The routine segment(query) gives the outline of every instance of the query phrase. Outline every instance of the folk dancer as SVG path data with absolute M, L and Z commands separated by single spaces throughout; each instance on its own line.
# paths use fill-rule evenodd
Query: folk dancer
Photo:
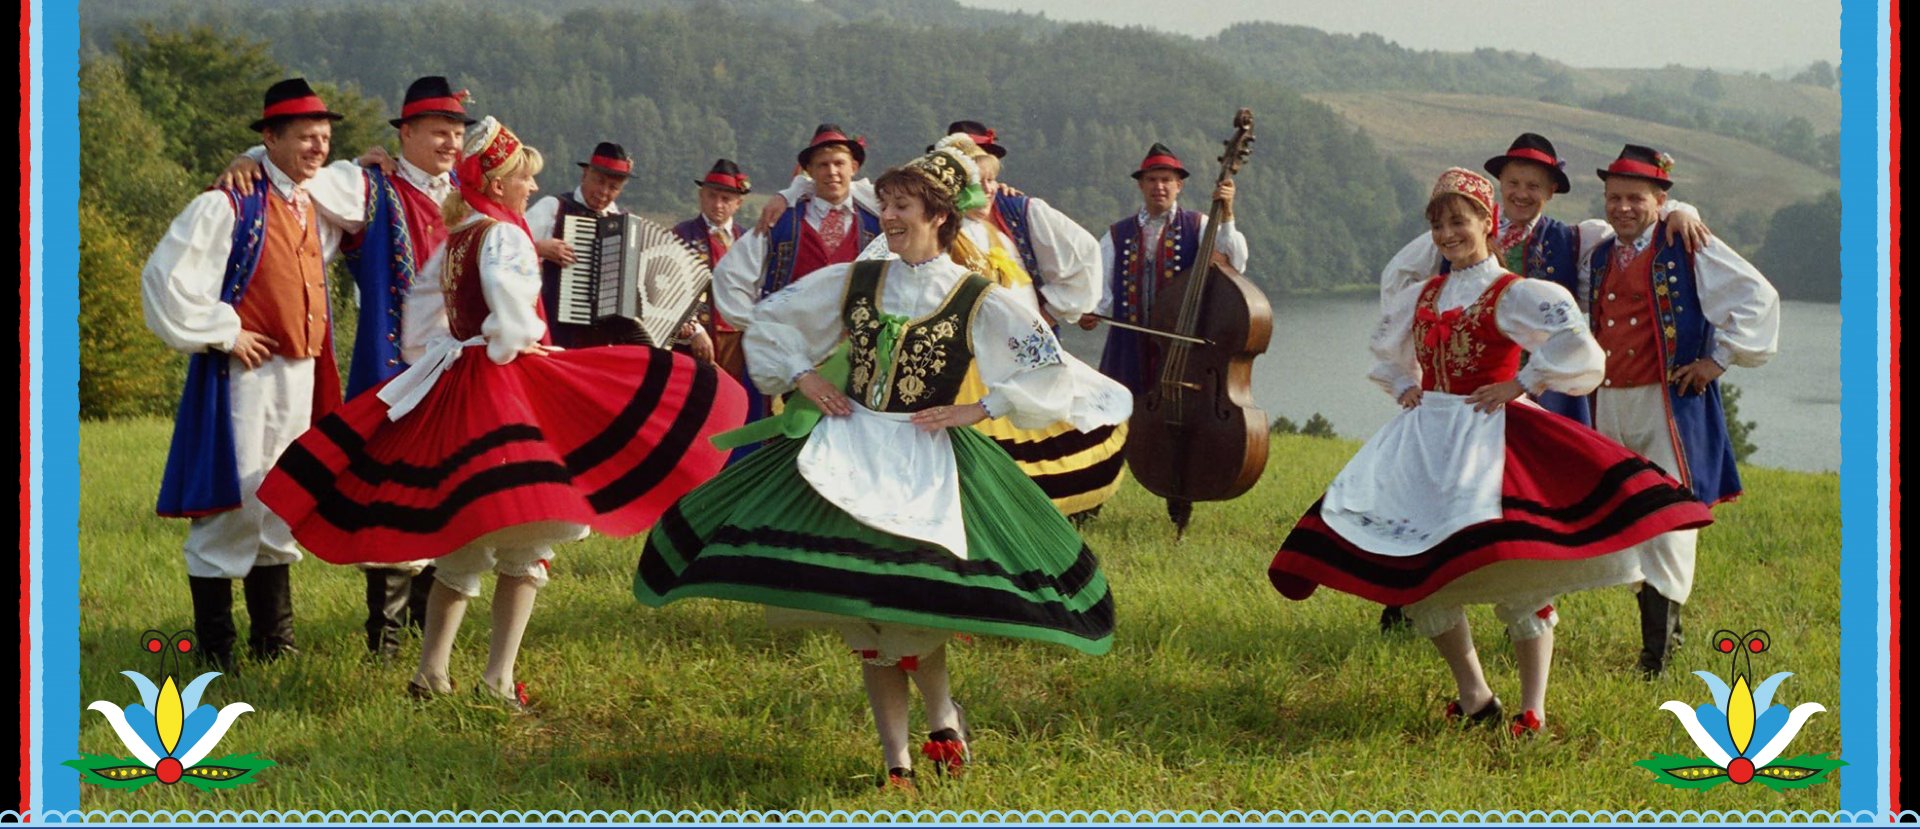
M 241 579 L 250 621 L 248 644 L 253 659 L 265 661 L 296 652 L 288 567 L 302 558 L 287 525 L 262 506 L 257 493 L 267 469 L 308 424 L 340 404 L 341 393 L 333 356 L 326 266 L 340 243 L 339 230 L 317 218 L 306 186 L 327 162 L 333 123 L 344 116 L 330 110 L 302 77 L 277 82 L 266 91 L 262 115 L 249 126 L 260 133 L 266 149 L 265 177 L 243 191 L 210 190 L 195 197 L 170 226 L 142 268 L 143 311 L 148 328 L 172 348 L 191 356 L 156 509 L 161 516 L 191 518 L 184 549 L 199 653 L 219 670 L 233 671 L 236 631 L 231 611 L 233 579 Z
M 717 160 L 705 176 L 696 182 L 699 214 L 674 226 L 672 231 L 697 252 L 709 268 L 715 267 L 735 242 L 745 234 L 746 229 L 733 219 L 744 197 L 751 192 L 751 182 L 733 160 L 722 158 Z M 750 382 L 745 373 L 740 331 L 729 323 L 715 310 L 710 289 L 703 298 L 696 320 L 710 332 L 715 363 L 742 383 Z
M 489 116 L 469 134 L 459 172 L 460 187 L 443 205 L 448 241 L 429 261 L 404 306 L 408 371 L 355 399 L 294 442 L 261 485 L 261 500 L 291 526 L 293 536 L 324 560 L 346 564 L 416 555 L 438 560 L 420 663 L 406 690 L 418 699 L 452 692 L 448 667 L 455 634 L 485 571 L 497 573 L 488 661 L 478 690 L 519 712 L 530 700 L 514 671 L 521 640 L 555 544 L 582 538 L 591 530 L 618 537 L 646 530 L 671 502 L 718 471 L 725 457 L 706 442 L 710 434 L 739 424 L 745 405 L 740 387 L 704 363 L 655 348 L 615 347 L 562 350 L 549 347 L 539 305 L 538 257 L 523 214 L 543 159 Z
M 1283 595 L 1300 601 L 1322 585 L 1384 603 L 1403 604 L 1418 634 L 1431 640 L 1452 671 L 1457 695 L 1444 713 L 1448 720 L 1500 726 L 1504 709 L 1485 679 L 1462 605 L 1492 603 L 1516 649 L 1522 706 L 1507 728 L 1516 737 L 1543 732 L 1556 613 L 1551 600 L 1565 592 L 1634 582 L 1640 575 L 1636 544 L 1662 532 L 1710 524 L 1711 513 L 1658 467 L 1592 430 L 1518 398 L 1550 388 L 1578 396 L 1600 384 L 1605 359 L 1569 291 L 1550 281 L 1510 274 L 1491 250 L 1497 234 L 1492 182 L 1473 172 L 1453 167 L 1438 179 L 1426 210 L 1435 243 L 1453 267 L 1395 297 L 1370 343 L 1378 363 L 1369 376 L 1405 409 L 1365 443 L 1292 530 L 1270 564 L 1269 579 Z
M 1607 218 L 1614 235 L 1580 261 L 1580 284 L 1587 296 L 1592 331 L 1605 351 L 1606 379 L 1593 396 L 1595 428 L 1657 464 L 1680 481 L 1705 506 L 1736 499 L 1742 491 L 1722 408 L 1718 379 L 1730 366 L 1762 366 L 1777 352 L 1780 320 L 1779 294 L 1754 266 L 1715 237 L 1692 250 L 1672 244 L 1672 233 L 1660 231 L 1672 167 L 1671 157 L 1641 145 L 1627 145 L 1607 168 L 1595 171 L 1604 183 Z M 1679 611 L 1693 590 L 1698 532 L 1679 528 L 1640 545 L 1645 582 L 1638 590 L 1642 645 L 1637 668 L 1648 678 L 1661 675 L 1679 642 Z

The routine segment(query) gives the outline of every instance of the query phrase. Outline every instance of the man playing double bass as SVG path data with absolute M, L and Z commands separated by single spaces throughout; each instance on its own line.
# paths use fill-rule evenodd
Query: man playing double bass
M 1162 287 L 1192 268 L 1208 221 L 1207 214 L 1182 208 L 1176 203 L 1189 173 L 1168 146 L 1155 142 L 1133 175 L 1143 198 L 1143 206 L 1136 214 L 1114 223 L 1100 242 L 1106 285 L 1094 314 L 1133 325 L 1149 326 Z M 1138 395 L 1150 389 L 1158 372 L 1163 345 L 1150 334 L 1114 327 L 1109 330 L 1099 369 Z M 1215 248 L 1236 271 L 1245 269 L 1248 257 L 1247 241 L 1233 224 L 1234 183 L 1227 179 L 1214 190 L 1213 199 L 1223 204 L 1223 218 Z M 1191 514 L 1192 501 L 1168 498 L 1168 514 L 1177 526 L 1184 526 Z M 1097 317 L 1082 317 L 1078 325 L 1090 331 L 1100 323 Z

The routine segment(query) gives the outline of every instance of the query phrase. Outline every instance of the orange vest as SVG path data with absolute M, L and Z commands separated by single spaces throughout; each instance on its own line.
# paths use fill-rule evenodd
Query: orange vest
M 1647 290 L 1650 284 L 1654 245 L 1649 245 L 1624 268 L 1612 267 L 1596 294 L 1592 307 L 1595 335 L 1606 356 L 1604 385 L 1615 388 L 1628 388 L 1665 383 L 1665 379 L 1658 352 L 1655 309 Z
M 267 213 L 259 263 L 237 310 L 243 328 L 277 341 L 273 354 L 293 359 L 318 357 L 328 341 L 329 310 L 324 265 L 317 229 L 317 217 L 309 214 L 307 227 L 302 229 L 288 202 L 272 190 L 266 199 Z

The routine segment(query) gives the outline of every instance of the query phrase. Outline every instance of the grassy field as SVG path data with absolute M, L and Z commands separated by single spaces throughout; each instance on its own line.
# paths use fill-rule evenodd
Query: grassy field
M 1550 138 L 1566 163 L 1575 191 L 1552 202 L 1548 212 L 1566 221 L 1600 217 L 1593 207 L 1602 188 L 1592 170 L 1606 166 L 1626 143 L 1646 144 L 1669 153 L 1676 159 L 1674 197 L 1700 205 L 1709 224 L 1729 222 L 1734 211 L 1755 211 L 1766 217 L 1787 204 L 1814 198 L 1839 186 L 1834 176 L 1739 139 L 1600 112 L 1518 98 L 1457 94 L 1401 92 L 1359 92 L 1310 95 L 1368 132 L 1385 152 L 1399 159 L 1423 181 L 1454 165 L 1479 169 L 1482 161 L 1503 149 L 1520 131 L 1539 131 Z
M 1657 752 L 1699 754 L 1661 702 L 1710 700 L 1694 670 L 1728 671 L 1702 642 L 1717 627 L 1770 630 L 1774 650 L 1754 661 L 1755 672 L 1794 671 L 1775 701 L 1825 703 L 1789 753 L 1838 751 L 1838 499 L 1837 476 L 1746 469 L 1749 494 L 1702 535 L 1700 586 L 1687 610 L 1688 644 L 1668 677 L 1650 684 L 1632 677 L 1638 621 L 1627 589 L 1564 597 L 1547 740 L 1448 730 L 1439 716 L 1453 685 L 1430 644 L 1375 631 L 1376 606 L 1325 591 L 1300 604 L 1280 598 L 1263 575 L 1271 550 L 1357 446 L 1347 441 L 1277 438 L 1264 481 L 1239 501 L 1200 505 L 1187 540 L 1174 544 L 1158 503 L 1131 482 L 1086 531 L 1111 580 L 1119 614 L 1114 651 L 1103 657 L 989 638 L 953 646 L 955 693 L 970 713 L 976 766 L 958 782 L 925 779 L 917 796 L 875 792 L 880 763 L 856 664 L 828 634 L 770 631 L 754 606 L 702 600 L 647 611 L 628 592 L 639 541 L 595 538 L 561 550 L 531 624 L 518 671 L 545 709 L 539 718 L 517 718 L 464 696 L 417 705 L 402 694 L 412 663 L 372 664 L 364 659 L 360 573 L 311 559 L 294 568 L 301 657 L 215 680 L 205 701 L 253 704 L 215 754 L 256 752 L 279 763 L 256 783 L 220 793 L 153 785 L 134 792 L 85 789 L 86 809 L 1426 809 L 1834 809 L 1837 783 L 1779 794 L 1755 785 L 1694 792 L 1665 788 L 1632 764 Z M 127 756 L 111 730 L 83 701 L 138 699 L 121 670 L 156 671 L 136 640 L 147 628 L 186 629 L 191 618 L 179 545 L 186 525 L 151 515 L 170 426 L 148 420 L 83 424 L 81 522 L 81 750 Z M 1519 697 L 1510 648 L 1486 607 L 1469 610 L 1494 689 L 1511 702 Z M 473 685 L 485 660 L 487 599 L 471 608 L 452 664 L 457 683 Z

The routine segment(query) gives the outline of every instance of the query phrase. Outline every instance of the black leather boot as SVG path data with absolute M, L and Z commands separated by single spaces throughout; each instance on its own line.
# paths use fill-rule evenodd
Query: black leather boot
M 189 577 L 194 616 L 195 649 L 202 660 L 214 670 L 232 674 L 235 668 L 233 649 L 237 636 L 231 611 L 232 603 L 231 579 L 220 577 Z
M 424 631 L 427 612 L 428 598 L 435 580 L 434 575 L 437 569 L 429 564 L 423 571 L 411 578 L 407 624 L 417 630 Z
M 365 570 L 367 618 L 365 624 L 368 650 L 372 653 L 383 658 L 397 655 L 402 641 L 409 601 L 410 577 L 405 571 L 387 568 Z
M 1644 678 L 1651 680 L 1661 675 L 1678 644 L 1676 630 L 1680 606 L 1650 587 L 1643 585 L 1637 595 L 1643 646 L 1639 656 L 1638 667 Z
M 255 659 L 262 662 L 271 661 L 285 655 L 297 655 L 293 631 L 293 612 L 289 577 L 290 565 L 255 566 L 242 582 L 250 620 L 249 649 Z

